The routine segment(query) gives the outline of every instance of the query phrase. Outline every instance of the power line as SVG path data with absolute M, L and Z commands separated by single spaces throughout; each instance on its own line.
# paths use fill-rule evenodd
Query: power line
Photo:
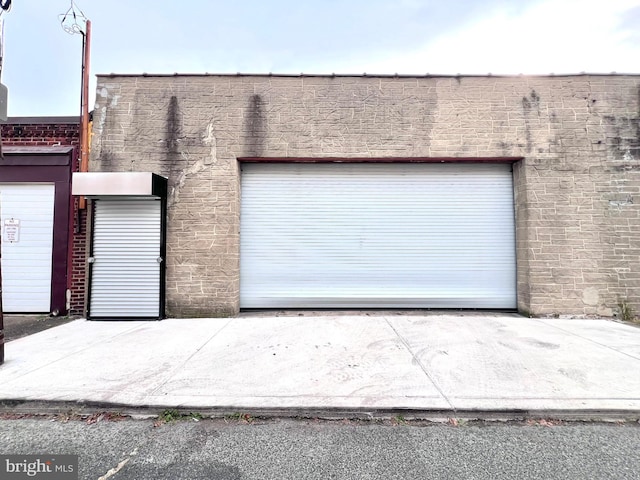
M 79 7 L 71 0 L 69 9 L 63 14 L 59 15 L 61 25 L 64 31 L 72 35 L 78 33 L 85 34 L 87 18 Z

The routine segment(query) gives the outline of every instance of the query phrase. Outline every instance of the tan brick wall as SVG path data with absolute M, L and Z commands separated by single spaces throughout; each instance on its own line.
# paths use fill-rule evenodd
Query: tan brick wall
M 237 313 L 239 300 L 239 157 L 524 157 L 514 166 L 519 309 L 534 314 L 615 314 L 619 298 L 640 309 L 640 125 L 640 76 L 490 77 L 441 77 L 437 78 L 264 76 L 99 76 L 91 166 L 93 171 L 152 171 L 168 177 L 170 188 L 168 218 L 167 291 L 168 314 L 176 316 L 231 315 Z

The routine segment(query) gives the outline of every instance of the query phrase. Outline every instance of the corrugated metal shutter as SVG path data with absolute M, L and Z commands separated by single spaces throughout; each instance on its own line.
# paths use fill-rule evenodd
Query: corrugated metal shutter
M 55 188 L 53 184 L 1 184 L 0 189 L 0 198 L 1 224 L 4 228 L 5 220 L 12 219 L 19 220 L 19 235 L 16 243 L 2 242 L 2 280 L 3 310 L 7 313 L 49 313 L 51 306 L 52 261 Z
M 365 307 L 476 308 L 516 308 L 514 205 L 511 166 L 502 164 L 333 164 L 244 164 L 242 176 L 241 246 L 241 308 L 318 308 Z
M 157 200 L 137 200 L 97 200 L 95 204 L 93 234 L 93 262 L 91 268 L 90 303 L 89 314 L 91 318 L 105 317 L 122 318 L 158 318 L 160 314 L 160 273 L 161 265 L 158 261 L 160 254 L 161 230 L 161 202 Z

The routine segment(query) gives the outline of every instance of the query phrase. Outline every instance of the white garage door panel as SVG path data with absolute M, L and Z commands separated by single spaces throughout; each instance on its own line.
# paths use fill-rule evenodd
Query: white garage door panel
M 3 226 L 5 220 L 12 218 L 20 220 L 19 242 L 15 243 L 2 242 L 3 310 L 8 313 L 41 312 L 49 312 L 51 301 L 51 286 L 54 208 L 55 189 L 53 184 L 0 184 L 0 207 Z
M 245 164 L 242 177 L 241 257 L 241 308 L 338 307 L 515 308 L 515 249 L 512 175 L 510 165 L 397 164 Z
M 91 272 L 90 313 L 91 317 L 134 317 L 155 318 L 160 315 L 160 264 L 158 260 L 160 253 L 161 231 L 161 202 L 157 200 L 137 200 L 97 200 L 95 206 L 93 237 L 93 255 L 94 261 Z

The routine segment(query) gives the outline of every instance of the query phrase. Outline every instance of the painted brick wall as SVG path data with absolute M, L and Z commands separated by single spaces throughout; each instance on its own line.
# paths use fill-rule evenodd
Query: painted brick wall
M 2 145 L 7 146 L 79 146 L 79 121 L 75 119 L 48 117 L 30 117 L 26 118 L 14 117 L 0 127 Z M 86 215 L 84 211 L 78 211 L 76 199 L 72 199 L 74 215 L 72 261 L 71 270 L 72 274 L 71 291 L 70 315 L 77 316 L 83 315 L 85 296 L 85 271 L 86 259 L 85 255 L 86 235 Z M 73 160 L 72 171 L 78 171 L 78 160 L 77 155 Z
M 514 166 L 519 310 L 538 315 L 571 314 L 614 315 L 621 300 L 640 310 L 640 76 L 466 77 L 198 76 L 99 76 L 91 171 L 151 171 L 169 177 L 170 190 L 168 219 L 167 288 L 168 313 L 175 316 L 233 315 L 239 310 L 239 157 L 524 157 Z

